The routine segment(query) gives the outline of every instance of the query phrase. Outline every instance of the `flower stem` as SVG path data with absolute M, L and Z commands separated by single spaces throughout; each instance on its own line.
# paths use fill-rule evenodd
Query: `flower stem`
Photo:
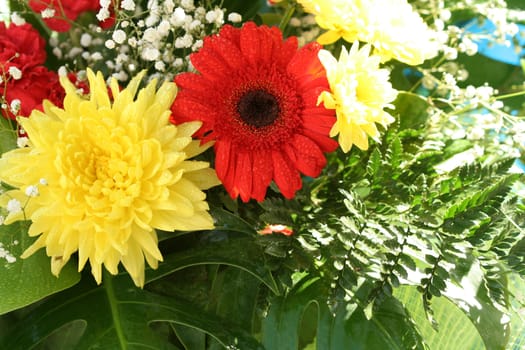
M 525 90 L 524 90 L 516 92 L 507 94 L 496 96 L 495 97 L 496 100 L 500 100 L 508 98 L 516 97 L 518 96 L 525 95 Z
M 127 349 L 127 344 L 123 330 L 117 303 L 118 301 L 115 294 L 115 290 L 113 284 L 113 277 L 103 266 L 103 287 L 106 293 L 111 312 L 111 314 L 113 321 L 113 325 L 120 345 L 120 349 L 124 350 Z
M 279 28 L 283 34 L 289 22 L 295 11 L 295 2 L 294 4 L 293 2 L 289 4 L 287 9 L 282 18 L 279 24 Z

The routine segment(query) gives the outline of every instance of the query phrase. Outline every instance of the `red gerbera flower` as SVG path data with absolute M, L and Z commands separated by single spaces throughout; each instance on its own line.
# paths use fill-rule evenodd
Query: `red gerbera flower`
M 275 27 L 257 26 L 251 21 L 239 29 L 226 24 L 217 35 L 206 37 L 200 51 L 191 55 L 191 62 L 200 73 L 182 73 L 174 79 L 180 89 L 172 108 L 174 124 L 192 120 L 200 120 L 204 123 L 196 135 L 206 142 L 214 139 L 215 167 L 219 178 L 232 198 L 240 197 L 245 202 L 253 198 L 259 201 L 264 200 L 267 189 L 273 179 L 285 198 L 292 198 L 302 185 L 300 173 L 313 177 L 317 177 L 327 162 L 323 153 L 337 149 L 337 142 L 329 138 L 329 132 L 335 121 L 334 111 L 317 105 L 319 93 L 329 89 L 325 71 L 317 56 L 320 46 L 315 42 L 298 49 L 296 36 L 283 41 L 281 32 Z

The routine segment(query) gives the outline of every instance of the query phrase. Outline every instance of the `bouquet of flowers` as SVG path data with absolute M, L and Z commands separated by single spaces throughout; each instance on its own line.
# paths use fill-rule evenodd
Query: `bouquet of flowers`
M 525 107 L 524 62 L 519 60 L 525 40 L 525 5 L 519 0 L 237 0 L 11 0 L 3 4 L 0 43 L 0 349 L 242 349 L 519 349 L 525 341 L 525 185 Z

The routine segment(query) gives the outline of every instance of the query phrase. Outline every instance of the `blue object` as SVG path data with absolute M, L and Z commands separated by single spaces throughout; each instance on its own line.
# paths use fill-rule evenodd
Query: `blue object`
M 516 53 L 516 47 L 512 41 L 513 37 L 507 35 L 506 39 L 512 42 L 510 46 L 496 43 L 487 39 L 473 40 L 478 46 L 478 52 L 483 55 L 492 59 L 509 64 L 517 66 L 520 66 L 520 58 L 524 57 L 525 51 L 523 50 L 520 52 Z M 476 34 L 477 33 L 490 33 L 495 31 L 496 27 L 494 23 L 487 19 L 480 22 L 478 19 L 473 19 L 466 23 L 463 27 L 467 32 Z M 517 39 L 521 46 L 525 46 L 525 37 L 520 36 L 521 31 L 525 33 L 525 25 L 517 24 L 519 31 L 515 37 Z

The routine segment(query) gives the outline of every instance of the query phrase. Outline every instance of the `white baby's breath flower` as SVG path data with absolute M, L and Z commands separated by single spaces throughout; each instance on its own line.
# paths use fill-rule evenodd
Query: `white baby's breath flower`
M 159 39 L 159 35 L 156 29 L 154 28 L 147 28 L 143 35 L 143 39 L 151 43 L 152 43 L 156 42 Z
M 190 11 L 195 9 L 194 2 L 193 0 L 181 0 L 180 5 L 185 9 Z
M 93 52 L 91 55 L 91 60 L 96 61 L 101 60 L 103 57 L 101 53 L 97 51 L 98 52 Z
M 80 38 L 80 45 L 84 47 L 88 47 L 91 45 L 92 41 L 92 36 L 88 33 L 83 33 Z
M 17 139 L 17 145 L 19 148 L 23 148 L 27 146 L 28 144 L 29 139 L 26 137 L 20 137 L 18 138 Z
M 195 51 L 196 51 L 202 47 L 203 45 L 203 40 L 197 40 L 192 46 L 192 50 Z
M 186 16 L 186 14 L 183 8 L 179 7 L 177 7 L 173 13 L 170 19 L 171 24 L 175 27 L 180 27 L 184 24 Z
M 10 109 L 13 114 L 17 114 L 20 111 L 21 107 L 21 101 L 18 99 L 13 99 L 10 104 Z
M 78 47 L 72 47 L 68 53 L 67 56 L 70 58 L 74 58 L 78 56 L 79 55 L 85 51 L 82 48 Z
M 11 214 L 15 214 L 21 212 L 22 208 L 20 201 L 14 198 L 9 200 L 6 206 L 6 210 Z
M 26 188 L 25 193 L 28 197 L 35 197 L 39 195 L 39 191 L 37 186 L 33 185 L 31 185 Z
M 157 61 L 155 64 L 155 69 L 159 71 L 165 71 L 165 63 L 162 61 Z
M 51 8 L 47 8 L 41 11 L 41 17 L 45 19 L 47 18 L 51 18 L 55 16 L 55 10 Z
M 122 44 L 126 39 L 126 33 L 121 29 L 117 29 L 119 30 L 115 30 L 112 35 L 112 39 L 118 44 Z
M 160 54 L 159 50 L 155 48 L 147 47 L 142 52 L 142 56 L 145 60 L 150 61 L 155 61 L 159 58 Z
M 193 38 L 191 35 L 187 34 L 183 35 L 185 36 L 180 37 L 175 40 L 175 47 L 178 48 L 187 48 L 192 46 L 193 42 Z
M 18 68 L 14 66 L 10 66 L 12 67 L 9 67 L 8 71 L 10 75 L 14 80 L 18 80 L 22 78 L 22 71 Z
M 25 19 L 18 14 L 17 12 L 13 12 L 10 17 L 13 24 L 17 25 L 18 26 L 22 25 L 26 23 Z
M 96 16 L 97 19 L 102 22 L 103 21 L 104 21 L 110 17 L 110 11 L 106 8 L 101 7 Z
M 138 42 L 136 38 L 134 37 L 130 37 L 132 38 L 128 38 L 128 45 L 133 48 L 137 47 Z
M 177 68 L 182 67 L 184 62 L 183 61 L 181 58 L 176 58 L 173 62 L 173 66 Z
M 54 47 L 52 51 L 56 58 L 62 58 L 62 49 L 61 51 L 59 47 Z
M 10 252 L 5 248 L 1 242 L 0 243 L 0 258 L 2 258 L 6 260 L 6 262 L 10 264 L 16 262 L 17 258 L 13 256 L 11 252 Z M 3 224 L 4 219 L 3 216 L 0 224 Z
M 163 5 L 164 7 L 165 13 L 172 13 L 175 7 L 175 2 L 174 4 L 173 0 L 165 0 Z
M 64 66 L 60 66 L 58 70 L 58 75 L 61 76 L 67 76 L 68 72 L 66 67 Z
M 242 17 L 239 13 L 233 12 L 229 14 L 227 18 L 229 19 L 227 20 L 233 23 L 240 23 L 242 21 Z
M 115 48 L 115 42 L 113 40 L 109 39 L 105 41 L 105 45 L 108 49 L 112 49 Z
M 467 99 L 471 99 L 475 97 L 476 95 L 476 88 L 474 86 L 470 85 L 468 85 L 465 89 L 465 96 Z
M 217 18 L 216 12 L 214 11 L 208 11 L 205 17 L 207 22 L 210 23 L 214 23 Z
M 121 8 L 124 10 L 130 11 L 134 11 L 136 6 L 134 1 L 132 0 L 123 0 L 121 3 Z
M 458 54 L 457 49 L 450 47 L 446 46 L 443 51 L 445 59 L 450 60 L 455 60 L 458 56 Z
M 167 36 L 171 28 L 170 22 L 166 20 L 162 20 L 157 27 L 157 33 L 161 36 Z
M 114 73 L 113 72 L 112 77 L 120 81 L 126 81 L 129 77 L 127 73 L 123 71 L 118 72 Z

